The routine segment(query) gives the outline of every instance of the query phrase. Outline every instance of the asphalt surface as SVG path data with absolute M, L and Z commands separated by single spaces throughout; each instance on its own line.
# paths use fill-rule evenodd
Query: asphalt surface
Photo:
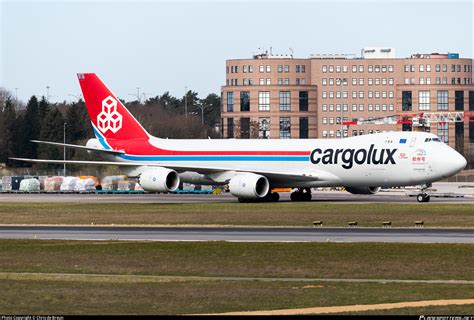
M 0 238 L 7 239 L 56 239 L 79 240 L 141 240 L 164 241 L 223 241 L 246 242 L 388 242 L 411 243 L 474 243 L 474 229 L 406 228 L 324 228 L 317 227 L 311 228 L 286 227 L 282 228 L 270 227 L 129 227 L 100 227 L 78 226 L 0 226 Z
M 219 195 L 207 194 L 26 194 L 0 193 L 0 203 L 5 202 L 58 202 L 62 203 L 81 202 L 108 203 L 224 203 L 222 202 L 238 203 L 237 198 L 228 193 Z M 404 191 L 396 192 L 383 192 L 373 195 L 354 195 L 347 192 L 339 191 L 331 192 L 327 191 L 313 192 L 313 198 L 312 202 L 329 203 L 389 203 L 417 203 L 416 198 L 407 196 Z M 474 204 L 474 197 L 437 197 L 433 194 L 429 203 L 470 203 Z M 290 202 L 290 193 L 280 193 L 280 202 Z

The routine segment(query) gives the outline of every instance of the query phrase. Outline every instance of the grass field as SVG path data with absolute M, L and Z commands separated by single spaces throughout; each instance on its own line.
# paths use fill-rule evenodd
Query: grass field
M 382 221 L 391 221 L 393 226 L 413 226 L 415 220 L 424 220 L 426 226 L 459 227 L 474 227 L 474 204 L 431 204 L 427 205 L 413 204 L 340 204 L 314 203 L 257 203 L 251 204 L 229 203 L 183 204 L 108 204 L 86 203 L 0 203 L 0 224 L 57 224 L 108 225 L 112 224 L 119 225 L 239 225 L 252 226 L 256 225 L 279 226 L 310 226 L 314 220 L 322 220 L 325 226 L 347 226 L 347 221 L 358 221 L 360 226 L 381 226 Z
M 0 240 L 0 282 L 4 290 L 0 290 L 0 313 L 110 314 L 203 313 L 379 303 L 440 299 L 474 298 L 474 285 L 470 284 L 305 282 L 220 280 L 197 280 L 178 276 L 288 277 L 315 278 L 473 280 L 472 263 L 474 245 L 464 244 L 388 244 L 366 243 L 292 243 L 162 242 L 89 242 L 49 240 Z M 473 314 L 474 305 L 463 306 L 439 307 L 442 312 Z M 177 276 L 170 279 L 147 279 L 136 275 Z M 124 275 L 119 278 L 96 277 L 89 274 Z M 408 309 L 400 309 L 392 313 L 419 313 Z M 58 277 L 50 273 L 67 274 Z

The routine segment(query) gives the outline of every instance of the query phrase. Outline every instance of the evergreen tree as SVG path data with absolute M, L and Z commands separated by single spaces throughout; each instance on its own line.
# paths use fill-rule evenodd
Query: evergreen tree
M 40 134 L 40 130 L 39 105 L 38 100 L 36 96 L 32 96 L 27 104 L 26 108 L 21 125 L 22 149 L 23 149 L 22 156 L 29 158 L 37 158 L 37 145 L 29 140 L 38 139 Z
M 40 135 L 40 139 L 44 141 L 51 141 L 56 142 L 63 141 L 63 126 L 64 120 L 62 115 L 60 111 L 56 108 L 51 108 L 47 113 L 44 119 L 43 124 Z M 63 159 L 62 148 L 55 146 L 41 144 L 38 148 L 38 154 L 39 158 L 48 159 Z
M 20 144 L 18 132 L 19 130 L 18 123 L 18 118 L 13 101 L 10 97 L 6 99 L 3 115 L 3 132 L 1 132 L 4 139 L 3 144 L 2 162 L 6 163 L 8 165 L 18 165 L 18 162 L 13 162 L 7 158 L 21 155 L 20 154 Z
M 39 117 L 40 127 L 41 128 L 43 122 L 46 115 L 47 115 L 49 108 L 49 104 L 45 97 L 43 95 L 39 103 L 38 110 Z
M 219 96 L 215 94 L 209 94 L 205 99 L 201 100 L 201 102 L 204 112 L 204 123 L 212 128 L 213 127 L 219 123 L 221 114 L 221 105 L 220 107 L 221 100 Z

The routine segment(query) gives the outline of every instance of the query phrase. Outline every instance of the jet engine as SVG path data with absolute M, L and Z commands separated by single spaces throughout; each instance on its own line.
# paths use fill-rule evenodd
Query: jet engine
M 264 176 L 251 173 L 246 174 L 241 174 L 234 177 L 230 180 L 229 185 L 229 189 L 231 194 L 239 198 L 253 199 L 257 199 L 265 197 L 268 193 L 270 189 L 270 185 L 268 179 Z
M 381 188 L 382 187 L 345 187 L 345 190 L 353 194 L 375 194 L 379 192 Z
M 167 168 L 159 167 L 155 167 L 157 168 L 148 169 L 142 173 L 139 178 L 139 183 L 142 188 L 147 191 L 158 192 L 167 192 L 174 191 L 178 188 L 180 181 L 178 174 L 176 171 Z

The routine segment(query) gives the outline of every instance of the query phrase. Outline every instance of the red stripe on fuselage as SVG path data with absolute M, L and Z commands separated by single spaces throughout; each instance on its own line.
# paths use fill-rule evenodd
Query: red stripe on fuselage
M 127 154 L 140 155 L 202 155 L 206 156 L 219 155 L 258 155 L 279 156 L 277 155 L 286 156 L 310 156 L 310 151 L 187 151 L 169 150 L 157 148 L 150 144 L 149 140 L 119 140 L 107 139 L 107 143 L 115 150 L 124 150 Z

